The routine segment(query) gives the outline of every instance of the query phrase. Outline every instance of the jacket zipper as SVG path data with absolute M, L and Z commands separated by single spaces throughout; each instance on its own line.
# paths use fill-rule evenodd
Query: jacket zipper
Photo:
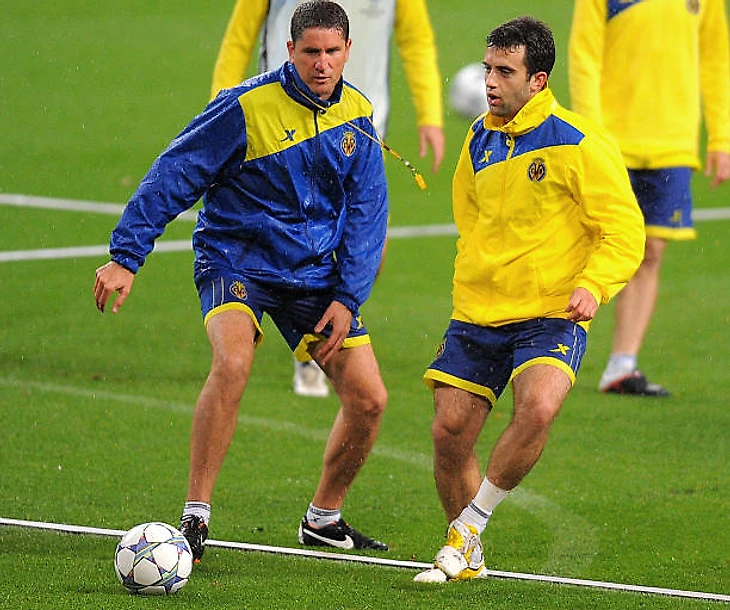
M 505 134 L 508 151 L 505 161 L 503 173 L 501 194 L 499 208 L 500 241 L 504 244 L 505 237 L 504 209 L 506 198 L 506 184 L 509 170 L 508 161 L 512 158 L 515 142 L 513 137 L 509 134 Z
M 322 111 L 316 108 L 313 112 L 313 121 L 315 129 L 315 146 L 313 158 L 312 169 L 310 176 L 310 190 L 311 208 L 314 209 L 316 192 L 316 183 L 315 168 L 319 167 L 320 147 L 318 116 Z M 302 210 L 304 218 L 306 235 L 310 245 L 310 249 L 314 251 L 314 244 L 310 234 L 309 217 L 306 210 Z

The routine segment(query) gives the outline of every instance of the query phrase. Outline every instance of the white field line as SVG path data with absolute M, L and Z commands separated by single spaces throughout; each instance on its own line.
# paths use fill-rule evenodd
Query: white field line
M 27 207 L 58 210 L 88 212 L 116 216 L 120 216 L 126 204 L 64 199 L 16 194 L 0 193 L 0 205 L 12 205 L 20 207 Z M 730 208 L 693 209 L 693 220 L 698 221 L 730 219 Z M 181 214 L 177 219 L 195 222 L 197 218 L 197 212 L 190 210 Z M 446 225 L 430 225 L 438 235 L 447 227 L 452 231 L 453 224 Z M 399 230 L 396 234 L 402 233 L 410 237 L 410 230 L 406 227 L 403 231 Z M 425 235 L 433 234 L 427 231 Z
M 35 260 L 49 260 L 91 257 L 105 257 L 109 255 L 109 245 L 104 245 L 91 246 L 56 248 L 49 248 L 30 250 L 6 251 L 0 251 L 0 262 L 13 262 Z M 154 253 L 190 251 L 193 243 L 189 240 L 163 240 L 156 243 L 153 250 Z
M 730 595 L 656 587 L 543 575 L 491 570 L 487 570 L 488 576 L 498 578 L 539 582 L 647 594 L 715 601 L 730 602 Z M 311 550 L 305 549 L 213 540 L 207 540 L 206 546 L 253 552 L 257 552 L 350 562 L 390 567 L 425 570 L 433 566 L 429 563 L 398 560 L 380 557 Z M 62 533 L 95 535 L 120 538 L 126 530 L 111 529 L 43 522 L 0 518 L 0 525 L 53 531 Z
M 17 194 L 0 193 L 0 204 L 36 208 L 96 213 L 116 216 L 120 216 L 126 204 L 65 199 Z M 693 211 L 693 219 L 697 221 L 710 220 L 730 219 L 730 208 L 713 208 L 709 209 L 699 209 Z M 190 210 L 177 217 L 182 220 L 195 221 L 197 217 L 197 212 Z M 453 225 L 432 225 L 436 227 L 453 227 Z
M 34 208 L 95 213 L 119 217 L 125 208 L 124 204 L 64 199 L 16 194 L 6 194 L 0 193 L 0 204 Z M 181 214 L 178 218 L 184 220 L 193 221 L 197 220 L 197 213 L 191 210 Z
M 0 205 L 12 205 L 16 206 L 69 211 L 105 214 L 120 217 L 125 205 L 120 204 L 61 199 L 13 194 L 0 194 Z M 103 257 L 108 255 L 108 245 L 8 251 L 0 251 L 0 262 L 13 262 L 31 260 L 50 260 L 66 258 Z M 430 237 L 435 236 L 456 235 L 456 228 L 453 223 L 388 228 L 389 239 Z M 707 209 L 694 210 L 692 218 L 696 221 L 709 221 L 730 219 L 730 208 Z M 191 250 L 191 242 L 187 240 L 169 241 L 162 240 L 156 244 L 154 252 L 177 252 Z M 190 210 L 180 215 L 176 220 L 193 221 L 197 220 L 197 212 Z

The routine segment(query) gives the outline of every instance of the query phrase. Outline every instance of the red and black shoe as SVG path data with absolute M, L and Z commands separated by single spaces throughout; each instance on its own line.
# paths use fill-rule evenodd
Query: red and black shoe
M 630 374 L 616 380 L 601 388 L 601 392 L 639 396 L 660 397 L 669 397 L 669 391 L 661 385 L 649 382 L 640 371 L 636 370 Z

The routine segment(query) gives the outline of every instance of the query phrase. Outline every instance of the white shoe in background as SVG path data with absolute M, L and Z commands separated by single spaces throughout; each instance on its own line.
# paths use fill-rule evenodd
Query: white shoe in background
M 293 387 L 295 394 L 302 396 L 319 397 L 325 397 L 329 395 L 329 388 L 325 374 L 315 361 L 301 362 L 295 360 L 294 369 Z

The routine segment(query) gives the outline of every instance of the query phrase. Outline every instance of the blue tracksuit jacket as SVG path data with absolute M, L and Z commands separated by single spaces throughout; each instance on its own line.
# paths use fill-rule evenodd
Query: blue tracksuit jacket
M 136 274 L 168 223 L 203 197 L 203 205 L 193 237 L 196 276 L 216 269 L 237 271 L 271 286 L 305 291 L 332 290 L 335 298 L 354 311 L 367 299 L 374 281 L 385 239 L 387 226 L 387 191 L 381 146 L 361 132 L 374 136 L 371 104 L 357 89 L 342 81 L 328 101 L 319 100 L 300 79 L 293 65 L 287 62 L 278 69 L 253 78 L 233 88 L 222 91 L 158 157 L 129 202 L 111 238 L 112 259 Z

